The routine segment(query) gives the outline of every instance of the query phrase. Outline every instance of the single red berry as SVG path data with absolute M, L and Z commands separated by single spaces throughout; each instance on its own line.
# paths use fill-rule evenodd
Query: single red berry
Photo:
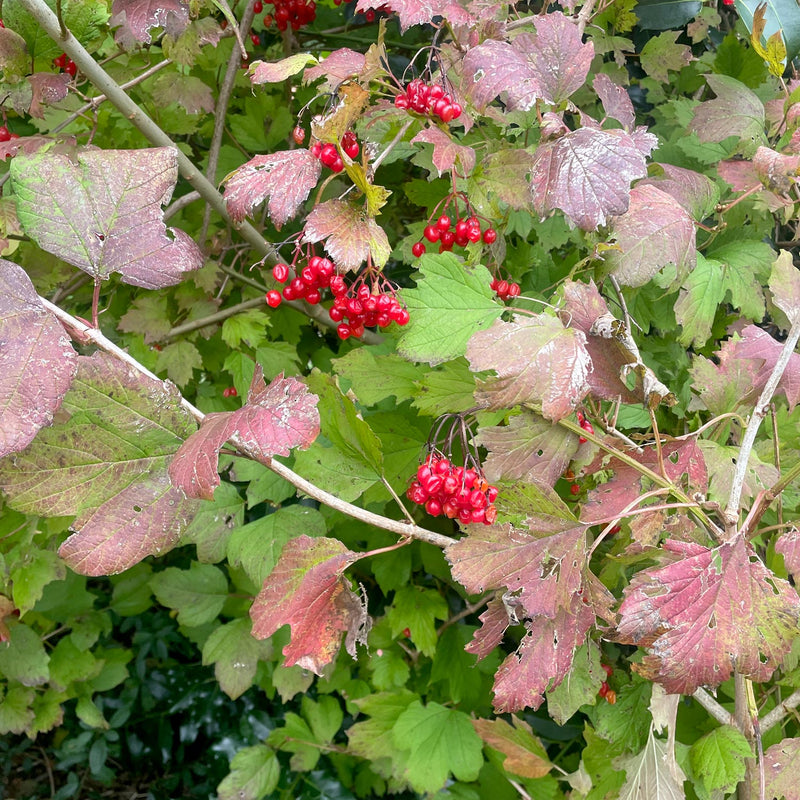
M 250 39 L 254 46 L 259 46 L 260 44 L 260 37 L 258 33 L 254 32 L 253 31 L 250 35 Z
M 603 681 L 600 688 L 598 693 L 600 697 L 605 697 L 608 693 L 610 688 L 607 682 Z
M 370 9 L 365 12 L 365 21 L 368 23 L 374 23 L 376 16 L 375 10 Z
M 403 631 L 403 635 L 406 639 L 411 637 L 411 632 L 410 630 L 407 626 Z
M 260 14 L 263 10 L 263 4 L 262 0 L 256 0 L 253 4 L 253 10 L 255 14 Z
M 11 141 L 12 135 L 7 126 L 3 124 L 0 128 L 0 142 Z
M 443 232 L 448 231 L 451 225 L 451 221 L 448 215 L 441 215 L 438 220 L 436 224 L 439 230 Z
M 272 272 L 273 277 L 277 282 L 281 283 L 285 283 L 288 278 L 289 274 L 289 266 L 283 263 L 278 263 L 273 267 Z
M 73 60 L 69 60 L 64 68 L 64 71 L 74 78 L 77 72 L 77 66 Z
M 281 293 L 275 290 L 271 290 L 266 293 L 265 299 L 267 303 L 270 307 L 274 308 L 278 307 L 281 303 L 282 298 Z
M 610 665 L 606 664 L 601 664 L 602 667 L 606 673 L 609 678 L 613 675 L 613 669 Z
M 266 14 L 263 19 L 263 23 L 265 28 L 268 28 L 272 26 L 274 19 L 273 21 L 273 16 L 270 14 Z
M 66 53 L 63 53 L 53 59 L 54 66 L 60 69 L 64 69 L 68 62 L 68 57 Z
M 416 242 L 412 247 L 412 254 L 418 258 L 426 252 L 426 248 L 424 243 L 420 242 Z M 1 135 L 1 128 L 0 133 Z
M 337 326 L 337 334 L 343 341 L 351 336 L 351 331 L 349 325 L 342 323 Z
M 302 126 L 298 125 L 293 129 L 292 136 L 294 141 L 297 145 L 301 145 L 304 142 L 306 133 Z
M 576 495 L 580 493 L 580 487 L 578 484 L 574 483 L 570 486 L 570 491 L 572 495 Z
M 497 237 L 497 232 L 492 228 L 487 228 L 483 233 L 483 239 L 484 243 L 488 244 L 492 244 L 496 241 Z

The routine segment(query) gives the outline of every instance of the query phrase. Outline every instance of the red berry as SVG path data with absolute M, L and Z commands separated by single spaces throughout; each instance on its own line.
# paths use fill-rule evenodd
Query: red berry
M 406 639 L 411 637 L 411 632 L 410 630 L 407 626 L 403 631 L 403 635 Z
M 252 32 L 250 35 L 250 39 L 254 46 L 259 46 L 260 44 L 260 37 L 258 33 Z
M 412 254 L 418 258 L 426 252 L 426 248 L 423 242 L 416 242 L 412 247 Z
M 365 12 L 365 20 L 367 23 L 371 23 L 375 21 L 376 15 L 374 10 L 370 9 Z
M 351 332 L 350 327 L 346 324 L 342 323 L 337 326 L 337 334 L 343 341 L 351 336 Z
M 609 678 L 613 675 L 613 669 L 610 665 L 606 664 L 601 664 L 602 667 L 606 673 Z
M 271 290 L 266 293 L 265 299 L 267 303 L 270 307 L 274 308 L 278 307 L 281 303 L 281 293 L 275 290 Z
M 492 244 L 496 241 L 497 237 L 497 232 L 492 228 L 487 228 L 483 233 L 483 239 L 484 243 L 488 244 Z
M 238 393 L 235 387 L 229 387 L 224 389 L 222 394 L 224 398 L 233 397 L 237 397 Z
M 451 221 L 448 215 L 441 215 L 438 220 L 436 224 L 439 230 L 443 232 L 448 231 L 451 225 Z
M 262 0 L 256 0 L 253 4 L 253 10 L 255 14 L 260 14 L 263 10 L 263 4 Z
M 277 282 L 281 283 L 285 283 L 288 278 L 289 274 L 289 266 L 283 263 L 278 263 L 273 267 L 272 272 L 273 277 Z
M 69 60 L 64 68 L 64 71 L 74 78 L 77 72 L 77 66 L 73 60 Z
M 0 128 L 0 142 L 11 141 L 12 135 L 7 126 L 3 124 Z
M 610 688 L 607 682 L 603 681 L 600 688 L 598 693 L 600 697 L 605 697 L 608 693 Z
M 570 487 L 570 491 L 572 495 L 576 495 L 580 493 L 580 486 L 577 484 L 573 483 Z
M 268 28 L 272 26 L 273 22 L 273 16 L 270 14 L 266 14 L 263 19 L 263 23 L 265 28 Z
M 297 145 L 301 145 L 305 139 L 305 131 L 302 126 L 298 125 L 293 129 L 292 136 L 294 141 Z
M 54 66 L 60 69 L 64 69 L 68 62 L 68 57 L 65 52 L 53 59 Z

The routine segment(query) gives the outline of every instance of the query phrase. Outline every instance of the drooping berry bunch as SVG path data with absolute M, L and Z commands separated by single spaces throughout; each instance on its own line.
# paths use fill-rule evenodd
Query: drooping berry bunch
M 457 519 L 464 524 L 476 523 L 493 524 L 497 516 L 497 510 L 494 504 L 498 494 L 497 487 L 490 485 L 484 475 L 475 443 L 466 417 L 470 412 L 441 415 L 435 422 L 427 444 L 428 454 L 419 467 L 406 493 L 411 502 L 424 506 L 427 512 L 433 516 L 443 515 L 451 519 Z M 450 454 L 457 439 L 464 459 L 457 465 L 451 456 L 445 456 L 444 451 Z
M 578 410 L 576 413 L 577 420 L 581 428 L 587 432 L 593 435 L 594 431 L 593 427 L 589 421 L 585 417 L 582 411 Z M 581 436 L 579 439 L 579 443 L 582 444 L 588 441 L 586 437 Z
M 376 327 L 385 328 L 394 321 L 401 326 L 407 325 L 410 317 L 407 309 L 397 300 L 395 287 L 375 274 L 366 278 L 362 277 L 349 288 L 345 287 L 340 292 L 340 286 L 331 284 L 331 290 L 335 297 L 333 306 L 329 309 L 329 317 L 338 324 L 337 333 L 342 340 L 352 337 L 360 338 L 367 327 Z
M 475 214 L 463 193 L 458 192 L 450 195 L 442 201 L 434 215 L 440 210 L 447 211 L 451 206 L 454 213 L 454 219 L 444 212 L 436 219 L 432 216 L 423 232 L 423 238 L 432 244 L 439 243 L 439 253 L 452 250 L 454 246 L 465 247 L 470 243 L 477 243 L 482 241 L 486 244 L 493 244 L 497 239 L 497 231 L 489 225 L 483 228 L 479 217 Z M 412 246 L 412 252 L 415 257 L 421 256 L 428 249 L 421 239 Z M 463 205 L 463 209 L 459 209 L 459 204 Z
M 398 108 L 409 110 L 432 117 L 438 117 L 443 123 L 448 123 L 460 117 L 462 113 L 462 106 L 452 98 L 441 84 L 429 84 L 417 77 L 411 81 L 400 94 L 395 97 L 394 105 Z
M 6 124 L 2 124 L 4 125 L 0 125 L 0 143 L 13 140 L 19 138 L 19 134 L 14 133 L 10 131 Z
M 312 23 L 316 18 L 316 2 L 312 0 L 272 0 L 274 12 L 264 16 L 264 24 L 265 28 L 271 27 L 273 23 L 278 30 L 282 32 L 290 27 L 296 31 L 305 25 Z M 263 9 L 263 3 L 256 0 L 254 7 Z
M 313 155 L 319 159 L 324 165 L 330 168 L 333 172 L 338 173 L 344 171 L 344 163 L 338 150 L 335 144 L 331 143 L 327 143 L 315 142 L 310 149 Z M 357 157 L 360 151 L 359 145 L 355 135 L 352 131 L 348 131 L 342 137 L 340 142 L 342 149 L 352 161 Z M 299 135 L 293 135 L 298 130 L 304 130 L 298 126 L 292 134 L 296 142 Z
M 498 298 L 504 301 L 519 296 L 521 290 L 519 285 L 514 282 L 510 282 L 504 279 L 494 278 L 490 285 L 491 289 L 497 294 Z
M 314 305 L 319 303 L 322 298 L 322 290 L 344 282 L 342 278 L 336 274 L 335 264 L 328 258 L 313 255 L 309 258 L 306 266 L 299 269 L 297 264 L 293 265 L 297 274 L 284 288 L 280 294 L 276 289 L 267 293 L 266 300 L 271 307 L 276 307 L 281 304 L 281 299 L 294 300 L 303 299 L 310 304 Z M 290 266 L 284 263 L 277 263 L 272 270 L 273 278 L 280 284 L 286 283 L 290 274 Z
M 68 57 L 66 53 L 61 53 L 59 56 L 53 59 L 53 65 L 61 71 L 66 73 L 73 77 L 77 74 L 77 66 L 73 60 Z
M 448 458 L 441 454 L 431 453 L 417 470 L 416 476 L 406 493 L 408 499 L 419 505 L 423 505 L 428 513 L 433 516 L 443 515 L 451 519 L 456 519 L 465 524 L 476 523 L 493 524 L 497 516 L 497 508 L 493 505 L 498 493 L 497 488 L 488 484 L 483 475 L 476 469 L 453 465 Z

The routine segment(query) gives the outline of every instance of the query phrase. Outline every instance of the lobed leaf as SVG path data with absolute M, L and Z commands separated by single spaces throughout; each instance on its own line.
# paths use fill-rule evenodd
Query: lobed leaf
M 161 206 L 169 201 L 178 176 L 177 153 L 173 148 L 162 147 L 142 150 L 111 150 L 81 149 L 70 156 L 50 150 L 27 156 L 17 155 L 11 163 L 10 171 L 19 219 L 26 232 L 39 246 L 101 280 L 108 278 L 112 272 L 119 272 L 124 282 L 152 290 L 179 283 L 187 272 L 199 269 L 205 260 L 201 250 L 187 234 L 178 229 L 167 229 L 163 220 Z
M 797 780 L 796 766 L 800 757 L 800 738 L 786 738 L 765 750 L 763 757 L 766 796 L 775 797 L 783 796 L 785 800 L 800 800 L 800 785 Z M 755 791 L 759 792 L 759 775 L 755 774 Z
M 181 0 L 114 0 L 111 9 L 110 27 L 121 26 L 115 37 L 116 41 L 127 50 L 139 43 L 149 44 L 153 41 L 151 33 L 153 29 L 160 28 L 174 37 L 179 36 L 189 23 L 189 4 Z
M 543 417 L 556 421 L 570 414 L 589 391 L 588 376 L 593 366 L 586 348 L 586 336 L 580 331 L 564 327 L 557 318 L 543 314 L 516 318 L 509 322 L 497 319 L 489 329 L 472 334 L 467 347 L 467 356 L 473 371 L 494 370 L 498 377 L 486 381 L 478 391 L 479 396 L 488 402 L 491 408 L 510 408 L 523 403 L 530 403 L 540 407 Z
M 275 83 L 282 82 L 304 69 L 310 64 L 317 64 L 317 58 L 309 53 L 297 53 L 275 62 L 254 61 L 249 67 L 248 74 L 252 84 L 257 85 L 267 83 Z
M 601 225 L 605 225 L 609 216 L 625 214 L 630 204 L 630 181 L 646 176 L 645 154 L 632 136 L 621 130 L 607 131 L 582 127 L 559 138 L 541 143 L 536 151 L 531 176 L 531 187 L 534 209 L 543 216 L 557 208 L 562 210 L 576 225 L 585 230 L 594 230 Z M 652 147 L 655 142 L 645 142 L 645 147 Z
M 25 449 L 43 427 L 50 425 L 77 370 L 77 355 L 60 323 L 42 306 L 34 287 L 24 270 L 10 262 L 0 258 L 0 457 Z
M 56 74 L 45 72 L 38 72 L 27 76 L 32 88 L 31 102 L 29 111 L 30 115 L 40 119 L 44 119 L 44 106 L 52 105 L 61 101 L 67 96 L 69 89 L 70 76 L 66 73 Z
M 719 189 L 709 177 L 693 170 L 668 164 L 650 164 L 650 176 L 637 183 L 637 188 L 647 185 L 652 185 L 674 198 L 692 217 L 696 221 L 701 221 L 712 213 L 719 199 Z
M 366 59 L 363 53 L 344 47 L 333 51 L 314 66 L 305 68 L 303 76 L 303 83 L 311 83 L 321 78 L 326 78 L 325 88 L 332 91 L 340 84 L 346 80 L 360 74 L 366 66 Z
M 453 138 L 438 127 L 426 127 L 411 140 L 412 143 L 427 143 L 433 145 L 433 152 L 432 161 L 437 170 L 440 177 L 458 165 L 457 173 L 467 175 L 472 174 L 476 161 L 476 155 L 473 148 L 458 144 Z
M 598 73 L 595 77 L 592 85 L 603 106 L 606 115 L 620 122 L 626 131 L 632 130 L 635 122 L 635 114 L 632 102 L 625 88 L 616 84 L 604 73 Z
M 701 685 L 717 686 L 729 678 L 734 670 L 758 682 L 768 681 L 799 632 L 800 599 L 787 581 L 778 578 L 764 566 L 752 547 L 740 534 L 712 550 L 696 544 L 668 540 L 664 548 L 681 559 L 665 566 L 652 568 L 637 573 L 625 590 L 616 637 L 618 641 L 645 646 L 649 652 L 637 670 L 647 678 L 660 682 L 669 693 L 691 694 Z
M 283 650 L 287 667 L 296 664 L 317 674 L 337 656 L 343 632 L 347 634 L 347 649 L 355 658 L 355 643 L 364 639 L 370 623 L 361 600 L 350 588 L 343 576 L 344 570 L 360 557 L 336 539 L 310 537 L 303 535 L 287 543 L 272 574 L 254 601 L 250 613 L 253 623 L 253 635 L 260 639 L 267 638 L 285 624 L 291 626 L 291 641 Z
M 318 182 L 321 172 L 321 163 L 307 148 L 256 156 L 229 174 L 223 181 L 226 185 L 223 196 L 229 213 L 235 222 L 241 222 L 263 201 L 268 200 L 267 210 L 274 225 L 278 228 L 294 217 L 312 189 Z
M 411 26 L 429 24 L 436 17 L 443 17 L 455 25 L 468 25 L 474 21 L 471 13 L 457 0 L 444 0 L 440 2 L 433 0 L 394 0 L 390 9 L 399 16 L 400 33 L 405 33 Z M 358 0 L 355 9 L 356 13 L 371 10 L 383 10 L 386 5 L 379 0 Z

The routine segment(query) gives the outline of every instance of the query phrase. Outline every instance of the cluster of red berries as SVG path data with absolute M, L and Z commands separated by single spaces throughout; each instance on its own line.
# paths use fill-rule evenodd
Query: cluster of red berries
M 336 269 L 334 264 L 330 259 L 318 256 L 312 256 L 308 261 L 307 266 L 297 272 L 296 276 L 284 288 L 282 292 L 282 298 L 290 301 L 300 299 L 304 299 L 312 305 L 320 303 L 321 298 L 321 290 L 330 287 L 334 294 L 339 287 L 346 291 L 343 278 L 336 274 Z M 273 279 L 282 284 L 288 280 L 290 272 L 289 266 L 284 263 L 277 263 L 272 270 Z M 281 304 L 281 293 L 275 290 L 266 293 L 266 301 L 273 309 Z
M 238 396 L 237 388 L 233 387 L 228 387 L 223 390 L 222 394 L 224 398 L 234 397 Z
M 576 413 L 577 420 L 581 428 L 590 434 L 594 435 L 594 429 L 590 422 L 586 420 L 585 416 L 582 411 L 578 410 Z M 579 439 L 579 443 L 582 444 L 588 441 L 586 437 L 581 436 Z
M 407 325 L 410 318 L 408 310 L 401 305 L 392 291 L 386 292 L 380 291 L 376 285 L 373 289 L 362 283 L 357 288 L 338 293 L 331 284 L 331 289 L 335 297 L 333 306 L 329 309 L 329 317 L 338 324 L 337 333 L 343 341 L 351 336 L 358 338 L 362 336 L 366 327 L 387 327 L 392 321 L 401 326 Z
M 335 144 L 317 142 L 312 145 L 311 150 L 312 154 L 316 157 L 326 166 L 330 168 L 333 172 L 338 173 L 344 171 L 344 163 Z M 343 150 L 351 160 L 357 158 L 360 148 L 355 135 L 352 131 L 348 131 L 343 135 L 340 143 Z M 292 134 L 296 142 L 298 137 L 296 133 L 298 129 L 304 134 L 303 129 L 298 126 Z
M 610 688 L 607 681 L 603 681 L 598 693 L 600 697 L 605 698 L 607 702 L 613 705 L 616 703 L 616 692 Z M 613 670 L 611 666 L 606 664 L 601 665 L 609 678 L 613 675 Z
M 494 278 L 489 287 L 497 294 L 498 298 L 504 301 L 519 296 L 521 291 L 520 286 L 516 283 Z
M 305 25 L 312 23 L 316 18 L 316 2 L 312 0 L 271 0 L 274 10 L 273 14 L 267 14 L 264 18 L 264 27 L 269 28 L 274 23 L 276 28 L 283 33 L 289 27 L 296 31 Z M 254 13 L 260 13 L 263 9 L 262 0 L 254 0 Z
M 62 53 L 57 57 L 53 59 L 53 66 L 73 77 L 77 74 L 77 66 L 73 60 L 69 58 L 66 53 Z
M 460 104 L 454 101 L 441 85 L 437 84 L 431 85 L 419 78 L 413 80 L 408 84 L 403 92 L 395 97 L 394 105 L 398 108 L 411 110 L 421 114 L 438 117 L 443 123 L 449 123 L 462 115 L 462 108 Z
M 431 453 L 418 469 L 414 480 L 406 492 L 408 499 L 419 505 L 423 505 L 428 513 L 433 516 L 443 515 L 451 519 L 457 519 L 464 524 L 474 523 L 493 524 L 497 516 L 497 509 L 493 504 L 498 494 L 498 488 L 489 484 L 478 470 L 453 465 L 449 459 L 442 455 Z
M 435 222 L 426 226 L 423 232 L 423 237 L 430 243 L 439 243 L 439 252 L 451 251 L 455 245 L 465 247 L 469 242 L 476 243 L 482 241 L 486 244 L 493 244 L 497 238 L 497 231 L 491 227 L 482 230 L 480 220 L 474 215 L 467 218 L 458 218 L 454 223 L 448 215 L 443 214 Z M 420 240 L 412 246 L 412 253 L 416 258 L 426 252 L 426 244 Z
M 8 129 L 7 125 L 2 125 L 0 128 L 0 143 L 8 141 L 19 138 L 19 134 L 13 133 Z

